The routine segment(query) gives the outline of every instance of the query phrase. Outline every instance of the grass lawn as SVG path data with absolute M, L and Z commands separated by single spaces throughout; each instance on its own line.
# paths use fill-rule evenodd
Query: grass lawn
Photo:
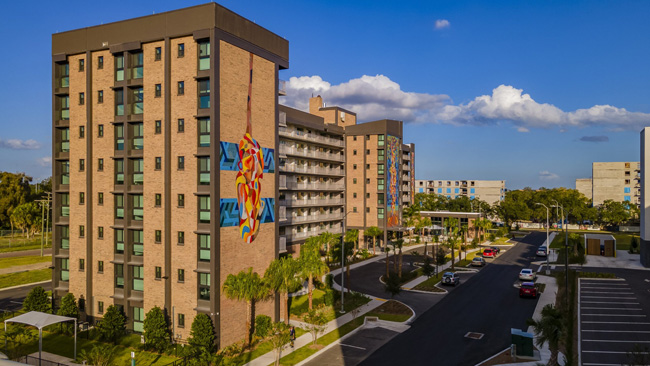
M 44 257 L 36 256 L 24 256 L 20 257 L 16 257 L 0 258 L 0 269 L 12 267 L 17 266 L 21 266 L 38 263 L 44 263 L 46 262 L 51 263 L 53 257 L 49 256 L 42 256 Z
M 333 291 L 329 294 L 322 290 L 314 288 L 312 301 L 314 309 L 326 304 L 326 300 L 331 301 L 331 305 L 325 305 L 325 309 L 323 313 L 328 321 L 333 320 L 344 314 L 340 314 L 340 292 L 336 291 Z M 302 321 L 302 317 L 308 310 L 308 294 L 291 298 L 290 303 L 290 310 L 291 318 L 293 319 Z M 351 300 L 353 295 L 346 293 L 344 307 L 346 312 L 348 312 L 356 306 L 362 306 L 369 302 L 371 299 L 366 297 L 360 298 L 362 297 L 356 294 L 357 304 Z M 332 300 L 327 300 L 326 296 L 334 297 Z
M 500 238 L 496 238 L 495 241 L 492 242 L 493 245 L 511 245 L 513 244 L 506 242 L 511 238 L 505 237 L 498 237 Z
M 614 236 L 616 240 L 616 250 L 629 250 L 632 238 L 635 237 L 637 238 L 637 243 L 640 243 L 640 236 L 636 234 L 628 233 L 609 232 L 603 231 L 596 232 L 590 231 L 577 231 L 569 230 L 569 234 L 577 233 L 582 234 L 588 233 L 599 234 L 608 234 Z M 555 237 L 551 244 L 551 248 L 557 249 L 564 248 L 565 242 L 565 236 L 563 232 L 559 232 Z M 584 240 L 584 236 L 581 235 L 582 239 L 580 240 Z
M 256 344 L 255 347 L 252 351 L 246 352 L 238 356 L 224 358 L 223 365 L 242 365 L 247 363 L 256 358 L 274 350 L 270 341 L 263 341 L 263 342 Z M 296 339 L 307 332 L 301 328 L 296 328 Z
M 372 311 L 363 316 L 375 316 L 382 320 L 397 322 L 404 322 L 408 320 L 413 314 L 413 313 L 408 307 L 401 303 L 393 300 L 389 300 Z
M 443 292 L 445 291 L 435 286 L 438 282 L 440 282 L 442 276 L 444 272 L 442 272 L 437 275 L 429 278 L 423 282 L 414 287 L 413 289 L 416 290 L 432 292 Z
M 6 236 L 0 237 L 0 253 L 35 249 L 40 249 L 41 245 L 41 236 L 37 235 L 31 239 L 27 239 L 25 236 L 16 234 L 13 239 L 11 236 Z M 51 234 L 48 234 L 48 244 L 45 248 L 50 248 L 52 243 L 51 238 Z
M 51 280 L 52 276 L 52 270 L 48 268 L 45 269 L 7 274 L 0 275 L 0 288 L 4 288 L 37 282 L 43 282 L 41 281 Z

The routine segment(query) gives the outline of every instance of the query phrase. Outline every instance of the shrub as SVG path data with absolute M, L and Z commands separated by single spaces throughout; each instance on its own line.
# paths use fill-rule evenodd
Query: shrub
M 418 234 L 415 238 L 415 243 L 418 244 L 420 243 L 420 237 Z
M 78 319 L 79 317 L 79 311 L 74 295 L 71 293 L 67 293 L 63 298 L 61 302 L 61 307 L 57 310 L 57 315 L 75 318 Z M 59 324 L 59 329 L 66 334 L 71 334 L 75 326 L 69 322 Z
M 255 335 L 260 338 L 265 338 L 268 336 L 271 329 L 273 325 L 272 319 L 268 316 L 264 315 L 259 315 L 255 317 Z
M 358 254 L 362 259 L 366 259 L 370 257 L 371 256 L 370 252 L 367 249 L 363 248 L 365 249 L 361 249 Z
M 115 344 L 119 338 L 125 333 L 125 326 L 126 318 L 122 310 L 116 306 L 110 305 L 107 309 L 106 313 L 97 327 L 103 339 L 111 341 Z
M 332 274 L 327 274 L 325 278 L 325 283 L 328 289 L 331 289 L 333 286 L 333 278 Z
M 47 294 L 42 287 L 39 286 L 32 288 L 23 303 L 23 310 L 28 311 L 50 312 L 51 308 L 49 300 Z
M 385 278 L 386 281 L 385 286 L 385 291 L 391 294 L 391 298 L 398 294 L 401 290 L 401 285 L 399 276 L 395 273 L 394 272 L 390 272 L 388 278 Z
M 108 366 L 112 365 L 115 357 L 116 350 L 116 346 L 112 346 L 107 344 L 101 345 L 93 345 L 92 349 L 88 350 L 84 349 L 80 351 L 78 358 L 82 361 L 86 361 L 89 365 L 102 366 Z
M 490 233 L 488 237 L 488 240 L 493 241 L 496 239 L 495 235 L 494 233 Z
M 327 290 L 323 297 L 323 304 L 326 306 L 332 306 L 334 303 L 336 299 L 335 300 L 335 295 L 334 291 L 330 290 Z
M 431 258 L 427 256 L 426 256 L 424 260 L 424 263 L 422 267 L 422 274 L 428 277 L 429 278 L 434 274 L 435 270 L 435 269 L 431 264 Z
M 204 314 L 197 314 L 192 323 L 190 336 L 188 339 L 189 344 L 196 349 L 203 349 L 211 351 L 214 345 L 215 333 L 212 321 L 208 315 Z
M 155 306 L 146 314 L 143 326 L 144 328 L 145 346 L 151 347 L 159 352 L 164 351 L 170 342 L 170 331 L 164 314 L 161 308 Z

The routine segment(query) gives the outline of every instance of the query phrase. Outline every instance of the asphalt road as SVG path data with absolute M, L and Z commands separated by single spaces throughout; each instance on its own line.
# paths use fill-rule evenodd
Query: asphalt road
M 26 250 L 7 252 L 0 253 L 0 258 L 18 257 L 27 256 L 33 256 L 40 255 L 40 249 L 34 249 L 30 250 Z M 44 256 L 48 256 L 52 254 L 52 249 L 50 248 L 45 248 L 44 251 Z
M 22 306 L 22 302 L 26 297 L 30 290 L 34 287 L 39 286 L 43 287 L 46 291 L 51 289 L 51 282 L 41 284 L 33 284 L 27 285 L 17 288 L 5 290 L 0 290 L 0 310 L 9 310 L 11 311 L 20 309 Z
M 524 238 L 518 239 L 519 243 L 492 261 L 478 274 L 471 277 L 462 285 L 442 298 L 435 307 L 431 308 L 418 318 L 407 331 L 397 336 L 363 361 L 361 365 L 473 365 L 510 346 L 510 328 L 527 329 L 526 320 L 532 316 L 537 302 L 535 299 L 521 299 L 513 285 L 521 268 L 529 268 L 531 261 L 536 260 L 535 249 L 547 239 L 545 233 L 532 233 Z M 469 332 L 476 332 L 485 334 L 479 341 L 463 337 Z

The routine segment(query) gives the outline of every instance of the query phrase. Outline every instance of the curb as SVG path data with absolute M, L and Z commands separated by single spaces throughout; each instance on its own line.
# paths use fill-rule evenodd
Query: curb
M 51 282 L 51 280 L 47 280 L 45 281 L 29 283 L 21 285 L 9 287 L 4 288 L 0 289 L 0 292 L 19 288 L 32 285 L 36 285 L 45 284 Z

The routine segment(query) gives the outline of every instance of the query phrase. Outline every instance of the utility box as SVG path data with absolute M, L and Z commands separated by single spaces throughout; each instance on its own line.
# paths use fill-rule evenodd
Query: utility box
M 516 352 L 517 356 L 521 356 L 534 357 L 534 350 L 533 343 L 534 337 L 532 333 L 528 333 L 518 329 L 511 328 L 511 343 L 516 346 Z

